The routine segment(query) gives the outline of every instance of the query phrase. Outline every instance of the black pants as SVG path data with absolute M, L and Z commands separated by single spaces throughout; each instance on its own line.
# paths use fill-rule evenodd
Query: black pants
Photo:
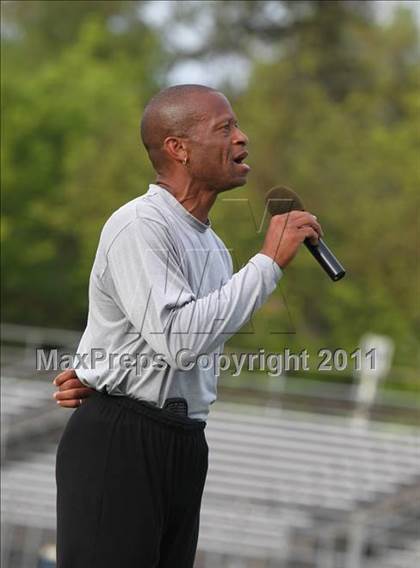
M 56 467 L 57 495 L 57 568 L 192 568 L 197 544 L 201 499 L 207 471 L 208 449 L 204 434 L 205 422 L 192 420 L 125 397 L 116 397 L 95 393 L 73 412 L 67 424 L 58 447 Z

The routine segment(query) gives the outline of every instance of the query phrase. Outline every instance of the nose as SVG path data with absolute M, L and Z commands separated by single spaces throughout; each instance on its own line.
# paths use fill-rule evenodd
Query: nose
M 239 127 L 236 127 L 234 132 L 233 141 L 234 144 L 240 144 L 246 146 L 248 145 L 249 140 L 245 133 L 240 130 Z

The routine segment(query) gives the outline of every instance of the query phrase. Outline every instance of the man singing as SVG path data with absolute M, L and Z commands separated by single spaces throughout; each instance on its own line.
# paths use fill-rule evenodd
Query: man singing
M 63 372 L 54 380 L 59 389 L 55 396 L 60 406 L 77 408 L 68 421 L 57 451 L 57 568 L 193 568 L 198 536 L 200 504 L 207 471 L 208 449 L 204 434 L 209 407 L 216 398 L 217 377 L 214 369 L 196 364 L 198 356 L 222 353 L 224 342 L 244 325 L 269 296 L 305 238 L 316 242 L 322 231 L 314 216 L 307 212 L 297 211 L 272 217 L 261 252 L 254 255 L 242 269 L 232 275 L 232 260 L 222 241 L 212 229 L 208 214 L 219 193 L 244 185 L 250 168 L 246 163 L 248 139 L 240 129 L 230 103 L 221 92 L 199 85 L 180 85 L 162 90 L 146 105 L 141 124 L 141 136 L 157 176 L 145 194 L 130 201 L 112 214 L 102 231 L 90 278 L 88 322 L 77 351 L 75 369 Z

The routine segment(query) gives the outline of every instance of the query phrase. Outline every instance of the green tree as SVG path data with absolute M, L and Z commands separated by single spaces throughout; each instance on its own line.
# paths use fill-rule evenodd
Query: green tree
M 311 42 L 284 51 L 273 62 L 256 64 L 248 89 L 236 102 L 237 113 L 251 140 L 251 163 L 253 169 L 247 194 L 255 206 L 266 190 L 280 182 L 295 188 L 301 195 L 308 209 L 318 215 L 326 232 L 326 239 L 348 270 L 347 278 L 335 284 L 330 282 L 303 250 L 281 284 L 293 322 L 292 326 L 279 291 L 266 309 L 264 325 L 285 330 L 295 329 L 297 334 L 284 340 L 291 346 L 356 347 L 360 336 L 368 330 L 391 335 L 397 343 L 397 363 L 416 367 L 418 360 L 419 314 L 418 293 L 419 261 L 418 216 L 420 172 L 417 164 L 420 149 L 419 122 L 420 79 L 418 30 L 409 13 L 401 10 L 390 25 L 384 28 L 372 24 L 368 30 L 355 25 L 347 37 L 353 39 L 354 69 L 360 69 L 359 80 L 353 79 L 339 96 L 319 75 L 321 51 L 313 50 Z M 241 257 L 249 247 L 249 217 L 245 213 L 236 225 L 234 244 Z M 279 336 L 266 336 L 264 344 L 279 348 Z M 223 224 L 230 214 L 228 202 L 218 213 Z M 233 242 L 225 230 L 224 239 Z
M 415 368 L 420 319 L 418 301 L 419 254 L 418 227 L 420 67 L 418 28 L 409 13 L 401 9 L 387 27 L 374 22 L 371 2 L 330 1 L 264 2 L 173 2 L 169 20 L 154 31 L 143 22 L 144 2 L 11 2 L 5 4 L 2 61 L 3 142 L 2 169 L 4 195 L 2 231 L 5 305 L 3 320 L 44 325 L 83 328 L 87 311 L 87 282 L 102 223 L 117 207 L 145 191 L 153 175 L 138 137 L 138 120 L 146 100 L 164 84 L 169 66 L 190 57 L 215 58 L 235 53 L 253 64 L 250 81 L 243 93 L 230 83 L 222 86 L 232 97 L 239 120 L 251 139 L 249 160 L 253 168 L 248 187 L 221 195 L 212 213 L 213 226 L 233 252 L 236 269 L 260 248 L 263 236 L 254 224 L 263 213 L 265 191 L 278 183 L 292 186 L 300 193 L 308 209 L 316 213 L 324 226 L 326 239 L 348 270 L 347 278 L 333 285 L 303 249 L 288 271 L 279 288 L 249 326 L 231 340 L 231 345 L 265 349 L 336 347 L 352 349 L 367 330 L 391 335 L 397 343 L 397 364 Z M 204 30 L 193 50 L 173 41 L 188 26 Z M 247 202 L 231 202 L 231 198 L 249 198 L 256 219 L 252 220 Z
M 7 300 L 3 312 L 4 321 L 82 328 L 85 322 L 87 303 L 87 282 L 101 226 L 106 219 L 118 206 L 144 192 L 151 178 L 151 170 L 139 140 L 138 123 L 144 104 L 159 87 L 157 76 L 161 57 L 158 42 L 150 32 L 137 40 L 142 43 L 141 59 L 137 54 L 134 67 L 131 55 L 122 49 L 109 50 L 110 32 L 101 19 L 87 18 L 83 23 L 74 42 L 59 50 L 57 54 L 41 62 L 31 74 L 15 72 L 10 66 L 6 52 L 3 79 L 3 139 L 5 143 L 2 159 L 3 185 L 2 238 L 5 245 L 2 260 L 5 279 L 3 290 Z M 25 53 L 27 48 L 25 44 L 10 49 Z
M 248 0 L 244 1 L 220 0 L 216 2 L 201 3 L 193 1 L 174 2 L 165 26 L 167 40 L 174 51 L 174 61 L 199 58 L 204 61 L 220 59 L 222 66 L 228 55 L 236 58 L 238 66 L 264 58 L 275 60 L 284 53 L 289 57 L 297 57 L 304 51 L 312 54 L 313 74 L 333 98 L 338 99 L 344 96 L 349 87 L 369 80 L 368 73 L 360 67 L 360 59 L 353 54 L 362 45 L 358 34 L 368 33 L 374 17 L 373 2 L 350 0 Z M 194 26 L 200 30 L 200 40 L 186 46 L 177 40 L 183 30 Z M 234 79 L 227 79 L 225 87 L 235 93 L 238 89 Z M 171 33 L 174 28 L 174 22 L 177 33 Z

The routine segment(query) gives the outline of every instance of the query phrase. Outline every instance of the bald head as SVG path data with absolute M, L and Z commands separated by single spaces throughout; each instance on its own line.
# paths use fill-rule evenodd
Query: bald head
M 165 139 L 170 136 L 187 137 L 191 134 L 192 129 L 199 121 L 202 116 L 200 98 L 211 93 L 218 93 L 215 89 L 201 85 L 187 84 L 170 87 L 161 91 L 150 100 L 144 111 L 141 123 L 141 138 L 156 172 L 164 167 L 166 160 L 163 144 Z

